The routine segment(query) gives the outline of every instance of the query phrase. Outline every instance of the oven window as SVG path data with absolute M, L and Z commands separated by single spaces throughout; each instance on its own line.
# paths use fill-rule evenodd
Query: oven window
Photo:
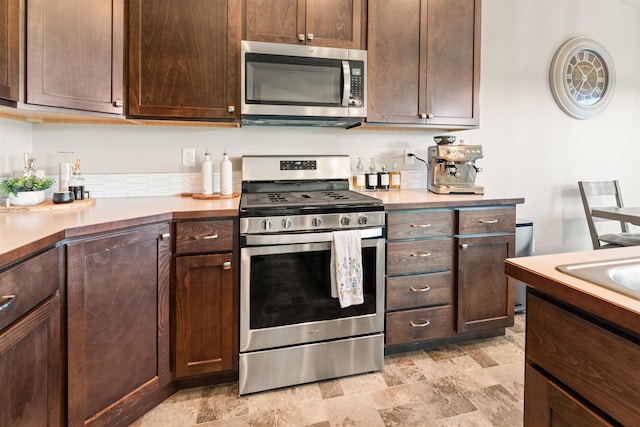
M 255 256 L 251 256 L 250 295 L 250 329 L 256 329 L 343 318 L 376 313 L 376 247 L 362 248 L 364 304 L 341 308 L 338 299 L 331 297 L 330 286 L 330 250 Z

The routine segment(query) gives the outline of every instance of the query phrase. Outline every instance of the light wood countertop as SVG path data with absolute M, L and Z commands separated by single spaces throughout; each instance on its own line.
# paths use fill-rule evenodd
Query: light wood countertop
M 96 199 L 96 205 L 43 212 L 23 213 L 0 213 L 0 266 L 8 264 L 22 257 L 54 244 L 65 238 L 79 236 L 90 233 L 108 231 L 126 227 L 176 219 L 190 219 L 238 216 L 239 197 L 225 199 L 197 200 L 189 197 L 173 196 L 158 197 L 116 198 Z
M 505 270 L 506 274 L 525 283 L 529 287 L 593 315 L 605 321 L 624 328 L 640 337 L 640 300 L 619 293 L 560 272 L 555 267 L 559 265 L 595 261 L 603 261 L 636 257 L 640 257 L 640 247 L 619 248 L 534 256 L 528 257 L 512 258 L 505 260 Z
M 424 189 L 419 190 L 400 190 L 376 191 L 362 192 L 365 194 L 378 198 L 383 201 L 386 210 L 416 209 L 427 208 L 468 207 L 475 206 L 488 206 L 520 204 L 524 203 L 524 198 L 520 197 L 506 197 L 502 195 L 490 194 L 481 195 L 467 194 L 436 194 Z

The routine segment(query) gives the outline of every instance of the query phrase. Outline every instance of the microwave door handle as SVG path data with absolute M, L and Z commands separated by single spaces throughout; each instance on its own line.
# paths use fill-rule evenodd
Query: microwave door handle
M 343 89 L 342 106 L 347 107 L 349 104 L 350 95 L 351 81 L 350 62 L 343 60 L 342 63 L 343 76 L 344 80 Z

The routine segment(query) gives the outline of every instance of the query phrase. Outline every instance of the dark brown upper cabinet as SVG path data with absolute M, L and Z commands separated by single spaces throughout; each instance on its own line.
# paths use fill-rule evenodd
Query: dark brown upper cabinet
M 26 4 L 26 77 L 26 104 L 122 115 L 123 61 L 123 5 L 124 0 L 34 0 L 29 0 Z
M 127 117 L 194 119 L 205 120 L 210 119 L 238 120 L 239 114 L 237 103 L 239 66 L 238 59 L 240 40 L 240 0 L 130 0 L 129 5 L 129 35 L 128 44 L 129 52 Z
M 247 40 L 343 48 L 364 49 L 366 45 L 366 13 L 365 2 L 357 0 L 243 0 L 243 39 Z
M 460 129 L 477 127 L 479 123 L 480 44 L 481 0 L 409 0 L 398 2 L 379 0 L 368 0 L 368 113 L 367 122 L 394 124 L 422 125 L 426 127 Z
M 6 100 L 17 102 L 18 98 L 19 72 L 19 0 L 0 0 L 0 98 Z

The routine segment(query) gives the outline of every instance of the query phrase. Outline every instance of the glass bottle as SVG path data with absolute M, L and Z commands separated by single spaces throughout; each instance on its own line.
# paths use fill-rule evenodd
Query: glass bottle
M 394 161 L 391 171 L 389 173 L 390 177 L 390 181 L 389 188 L 392 190 L 399 190 L 401 187 L 401 174 L 397 166 L 397 161 L 395 158 Z
M 384 158 L 382 158 L 381 163 L 380 169 L 382 169 L 378 173 L 378 181 L 379 189 L 382 190 L 389 190 L 390 184 L 390 175 L 388 171 L 385 163 Z
M 354 190 L 365 190 L 366 186 L 366 178 L 363 164 L 361 158 L 358 158 L 357 164 L 354 170 L 352 181 L 352 186 Z
M 376 191 L 378 187 L 378 175 L 375 166 L 374 160 L 372 157 L 370 160 L 369 171 L 366 176 L 366 188 L 367 190 Z
M 73 193 L 75 200 L 79 200 L 84 199 L 84 194 L 85 182 L 84 178 L 81 173 L 80 168 L 80 160 L 77 158 L 73 172 L 69 180 L 69 191 Z

